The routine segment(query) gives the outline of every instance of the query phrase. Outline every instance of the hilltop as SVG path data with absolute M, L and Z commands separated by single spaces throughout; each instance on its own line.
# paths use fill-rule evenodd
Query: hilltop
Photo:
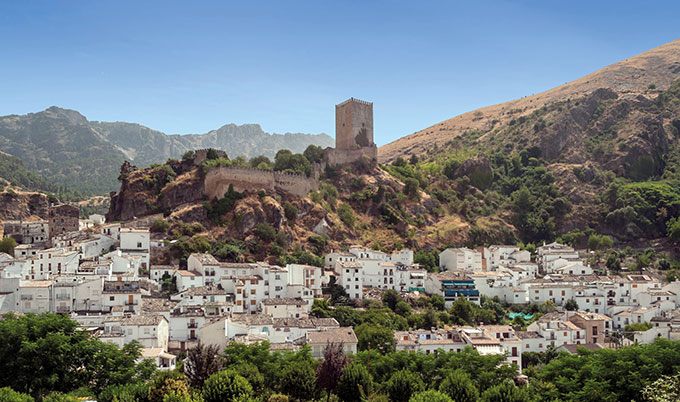
M 381 162 L 389 162 L 400 156 L 425 153 L 436 145 L 440 146 L 470 131 L 479 130 L 486 134 L 509 127 L 512 122 L 523 116 L 527 116 L 543 107 L 560 102 L 577 99 L 592 94 L 599 89 L 605 88 L 614 93 L 621 99 L 630 100 L 641 98 L 651 100 L 662 90 L 669 88 L 672 82 L 680 77 L 680 39 L 679 39 L 601 69 L 584 77 L 538 94 L 507 102 L 482 108 L 457 116 L 396 140 L 379 148 L 379 157 Z M 490 140 L 496 135 L 491 135 L 482 140 Z M 529 136 L 536 137 L 535 133 L 528 132 Z

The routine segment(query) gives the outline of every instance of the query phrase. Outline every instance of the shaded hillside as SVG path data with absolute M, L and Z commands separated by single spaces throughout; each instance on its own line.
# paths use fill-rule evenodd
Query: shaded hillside
M 52 107 L 44 111 L 20 116 L 12 115 L 0 117 L 0 151 L 19 158 L 27 167 L 59 188 L 67 187 L 86 195 L 105 194 L 118 188 L 117 178 L 119 167 L 124 160 L 130 160 L 134 164 L 142 167 L 180 157 L 189 149 L 207 148 L 228 149 L 232 156 L 244 155 L 249 156 L 264 155 L 272 158 L 279 149 L 289 149 L 301 153 L 308 145 L 331 146 L 334 141 L 328 135 L 292 134 L 267 134 L 257 125 L 238 126 L 231 124 L 205 134 L 181 135 L 168 135 L 137 124 L 92 122 L 76 111 Z
M 90 126 L 84 116 L 74 111 L 52 107 L 44 111 L 21 116 L 13 115 L 0 117 L 0 150 L 21 159 L 25 165 L 53 183 L 66 186 L 85 193 L 106 193 L 115 187 L 118 168 L 125 159 L 125 155 Z
M 578 98 L 592 93 L 601 88 L 606 88 L 614 92 L 622 99 L 636 99 L 639 95 L 652 100 L 660 90 L 667 89 L 673 81 L 680 77 L 680 40 L 676 40 L 620 62 L 613 64 L 584 77 L 545 92 L 504 103 L 483 108 L 454 117 L 380 147 L 379 156 L 381 162 L 391 161 L 400 156 L 415 154 L 422 154 L 436 145 L 440 146 L 450 140 L 472 130 L 479 130 L 485 133 L 509 126 L 512 121 L 538 110 L 547 105 Z M 535 136 L 532 131 L 526 135 Z
M 43 177 L 28 169 L 19 158 L 0 152 L 0 179 L 5 180 L 8 184 L 28 190 L 55 194 L 60 200 L 65 201 L 80 199 L 82 196 L 79 192 L 74 191 L 63 185 L 59 185 L 47 180 Z

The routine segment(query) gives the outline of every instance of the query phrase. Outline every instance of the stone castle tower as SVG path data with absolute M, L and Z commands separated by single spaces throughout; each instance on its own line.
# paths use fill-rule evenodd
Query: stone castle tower
M 336 149 L 341 150 L 347 150 L 368 147 L 375 147 L 373 140 L 373 103 L 351 98 L 337 105 L 336 105 Z

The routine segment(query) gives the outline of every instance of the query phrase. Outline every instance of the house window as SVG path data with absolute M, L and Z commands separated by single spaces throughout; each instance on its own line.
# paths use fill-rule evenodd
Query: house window
M 251 289 L 250 292 L 250 294 L 254 295 L 256 294 L 256 290 L 255 289 Z
M 109 300 L 112 301 L 116 300 L 115 299 L 115 297 L 114 296 L 110 296 Z
M 137 248 L 142 248 L 142 243 L 140 242 L 137 243 Z

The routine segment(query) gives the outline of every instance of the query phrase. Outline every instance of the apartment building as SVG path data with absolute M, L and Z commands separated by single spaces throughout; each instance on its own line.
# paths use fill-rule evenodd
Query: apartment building
M 482 252 L 477 250 L 473 250 L 466 248 L 449 248 L 439 253 L 439 267 L 441 270 L 460 271 L 482 271 L 483 267 L 482 262 Z

